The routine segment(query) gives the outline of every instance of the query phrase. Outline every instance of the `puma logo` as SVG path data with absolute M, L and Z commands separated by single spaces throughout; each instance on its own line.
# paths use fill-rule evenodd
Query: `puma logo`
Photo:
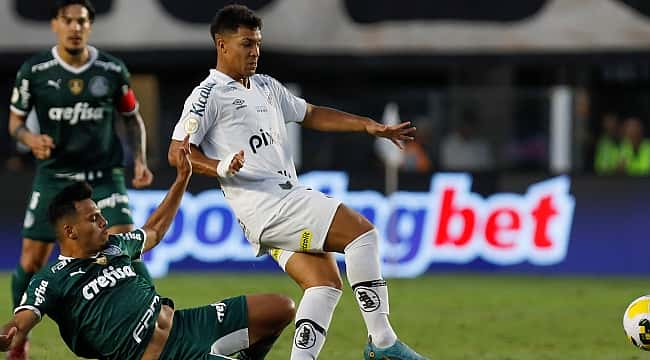
M 80 267 L 79 270 L 71 273 L 70 272 L 69 276 L 72 277 L 76 275 L 84 274 L 87 272 L 83 271 Z
M 60 90 L 60 85 L 61 79 L 57 79 L 56 81 L 50 80 L 47 81 L 47 85 L 56 88 L 58 90 Z

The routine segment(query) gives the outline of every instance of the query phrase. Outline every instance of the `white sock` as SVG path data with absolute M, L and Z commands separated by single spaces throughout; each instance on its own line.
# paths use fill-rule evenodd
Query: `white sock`
M 344 250 L 347 277 L 359 305 L 362 315 L 367 327 L 368 334 L 372 336 L 372 341 L 376 346 L 381 348 L 393 345 L 397 339 L 397 337 L 388 320 L 389 308 L 388 290 L 386 283 L 381 277 L 377 231 L 373 229 L 361 235 L 347 245 Z
M 324 286 L 318 286 L 306 289 L 303 296 L 296 313 L 295 321 L 296 329 L 292 345 L 291 360 L 306 360 L 317 359 L 320 352 L 324 344 L 328 328 L 331 322 L 334 310 L 337 305 L 343 291 L 332 287 Z

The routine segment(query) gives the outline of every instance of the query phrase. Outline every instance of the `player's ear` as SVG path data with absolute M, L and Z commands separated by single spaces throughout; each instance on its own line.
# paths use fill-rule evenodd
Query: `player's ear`
M 76 240 L 78 237 L 77 233 L 73 225 L 67 224 L 63 224 L 63 236 L 68 239 Z
M 215 37 L 215 42 L 217 50 L 221 52 L 225 52 L 226 50 L 225 42 L 224 38 L 220 35 L 217 34 Z
M 58 18 L 52 18 L 50 22 L 51 26 L 51 31 L 55 33 L 57 33 L 58 28 L 57 19 Z

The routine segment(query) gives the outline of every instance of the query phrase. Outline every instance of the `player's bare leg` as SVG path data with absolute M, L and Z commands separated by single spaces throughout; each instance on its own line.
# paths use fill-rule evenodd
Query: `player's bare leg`
M 346 271 L 348 280 L 352 288 L 368 331 L 369 343 L 365 350 L 364 357 L 368 359 L 388 359 L 397 358 L 407 360 L 425 359 L 399 341 L 388 319 L 389 311 L 389 303 L 387 283 L 381 276 L 378 233 L 367 219 L 353 210 L 341 204 L 336 212 L 328 233 L 324 248 L 327 251 L 341 252 L 345 254 Z
M 342 293 L 342 281 L 333 254 L 325 253 L 292 253 L 291 254 L 284 268 L 291 278 L 305 291 L 297 311 L 295 319 L 296 329 L 292 346 L 291 360 L 317 358 L 324 344 L 328 329 L 331 322 L 333 313 Z

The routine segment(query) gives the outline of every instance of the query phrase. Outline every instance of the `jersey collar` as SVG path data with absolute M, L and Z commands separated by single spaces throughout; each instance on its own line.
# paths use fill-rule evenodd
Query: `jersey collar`
M 232 85 L 233 83 L 241 85 L 243 88 L 243 85 L 226 74 L 215 69 L 210 69 L 210 76 L 219 82 L 228 85 Z
M 81 67 L 76 68 L 66 63 L 58 54 L 56 50 L 56 44 L 51 50 L 52 55 L 56 59 L 60 66 L 69 72 L 75 74 L 79 74 L 83 72 L 93 65 L 98 56 L 98 51 L 95 47 L 91 46 L 87 46 L 89 51 L 89 58 L 88 62 Z

